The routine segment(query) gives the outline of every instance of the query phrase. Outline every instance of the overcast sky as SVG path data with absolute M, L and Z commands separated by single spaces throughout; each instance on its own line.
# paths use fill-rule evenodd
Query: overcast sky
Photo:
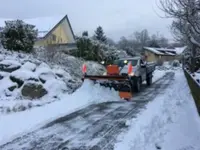
M 145 28 L 149 30 L 152 34 L 158 32 L 164 35 L 169 38 L 171 38 L 169 27 L 171 20 L 167 19 L 160 18 L 156 13 L 160 13 L 163 17 L 163 13 L 158 9 L 156 4 L 156 0 L 2 0 L 0 6 L 0 17 L 5 18 L 18 18 L 20 19 L 37 17 L 57 15 L 64 14 L 68 14 L 68 16 L 75 34 L 80 34 L 84 30 L 88 30 L 90 34 L 94 31 L 97 26 L 101 25 L 104 29 L 107 35 L 108 36 L 116 40 L 118 40 L 122 36 L 129 36 L 135 31 L 141 30 Z

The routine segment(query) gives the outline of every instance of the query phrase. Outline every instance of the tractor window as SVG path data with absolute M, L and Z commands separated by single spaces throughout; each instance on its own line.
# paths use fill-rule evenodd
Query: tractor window
M 114 63 L 114 64 L 120 66 L 118 67 L 123 67 L 128 64 L 129 64 L 130 61 L 132 64 L 132 66 L 136 66 L 137 64 L 137 60 L 116 60 Z

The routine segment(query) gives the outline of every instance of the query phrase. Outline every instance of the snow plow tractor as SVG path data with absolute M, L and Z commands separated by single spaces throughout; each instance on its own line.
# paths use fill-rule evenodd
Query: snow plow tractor
M 147 84 L 147 85 L 151 85 L 152 82 L 153 72 L 155 69 L 155 64 L 151 63 L 147 63 L 140 57 L 135 57 L 131 58 L 125 58 L 114 61 L 114 63 L 106 66 L 106 72 L 102 75 L 88 75 L 87 72 L 87 68 L 85 64 L 84 64 L 82 68 L 83 76 L 83 82 L 85 78 L 93 81 L 105 87 L 113 88 L 117 91 L 119 91 L 119 94 L 120 98 L 127 100 L 131 100 L 132 96 L 133 98 L 133 93 L 140 92 L 141 88 L 142 82 L 146 80 Z M 102 64 L 104 63 L 103 61 Z

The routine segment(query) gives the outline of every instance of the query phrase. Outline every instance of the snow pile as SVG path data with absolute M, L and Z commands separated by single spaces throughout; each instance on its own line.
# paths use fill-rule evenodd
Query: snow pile
M 25 132 L 30 132 L 30 130 L 35 130 L 33 129 L 38 128 L 44 125 L 48 122 L 52 121 L 57 118 L 60 117 L 64 116 L 78 109 L 83 108 L 91 104 L 104 102 L 107 101 L 119 101 L 120 99 L 118 95 L 118 92 L 116 92 L 107 88 L 99 87 L 99 85 L 95 85 L 91 82 L 86 80 L 82 86 L 77 91 L 70 95 L 63 95 L 62 100 L 46 105 L 42 107 L 37 107 L 28 111 L 16 113 L 9 115 L 5 115 L 0 117 L 0 145 L 10 140 L 19 134 L 23 134 Z M 5 130 L 5 129 L 9 129 L 10 130 Z
M 182 68 L 182 66 L 179 62 L 178 60 L 174 60 L 174 61 L 167 62 L 169 61 L 164 62 L 162 66 L 156 66 L 156 69 L 159 70 L 166 70 L 164 71 L 171 70 L 182 70 L 181 66 Z
M 115 150 L 120 150 L 122 149 L 131 150 L 135 149 L 150 150 L 160 149 L 165 150 L 178 150 L 190 148 L 196 150 L 200 147 L 199 139 L 200 141 L 200 121 L 194 101 L 190 93 L 190 91 L 185 78 L 183 72 L 176 72 L 175 79 L 170 87 L 165 91 L 165 95 L 161 94 L 157 97 L 151 102 L 147 105 L 147 109 L 142 112 L 138 115 L 136 119 L 129 121 L 129 130 L 126 134 L 120 135 L 118 139 L 119 141 L 115 146 Z

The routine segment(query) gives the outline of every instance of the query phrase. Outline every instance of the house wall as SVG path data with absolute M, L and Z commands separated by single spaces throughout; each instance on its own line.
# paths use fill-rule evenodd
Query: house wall
M 162 60 L 165 61 L 172 61 L 176 59 L 176 56 L 172 56 L 164 55 L 166 56 L 162 56 Z
M 150 62 L 157 62 L 158 58 L 159 59 L 158 55 L 155 54 L 149 51 L 145 50 L 145 54 L 147 57 L 147 61 Z
M 172 61 L 176 59 L 178 57 L 174 56 L 162 55 L 158 55 L 150 51 L 146 50 L 145 53 L 145 54 L 147 57 L 147 61 L 150 62 L 154 62 L 163 61 L 161 62 L 168 61 Z
M 70 28 L 66 19 L 64 20 L 49 34 L 48 35 L 45 39 L 41 39 L 35 42 L 35 45 L 38 46 L 45 46 L 53 44 L 59 44 L 74 43 L 75 41 L 72 33 L 71 32 Z

